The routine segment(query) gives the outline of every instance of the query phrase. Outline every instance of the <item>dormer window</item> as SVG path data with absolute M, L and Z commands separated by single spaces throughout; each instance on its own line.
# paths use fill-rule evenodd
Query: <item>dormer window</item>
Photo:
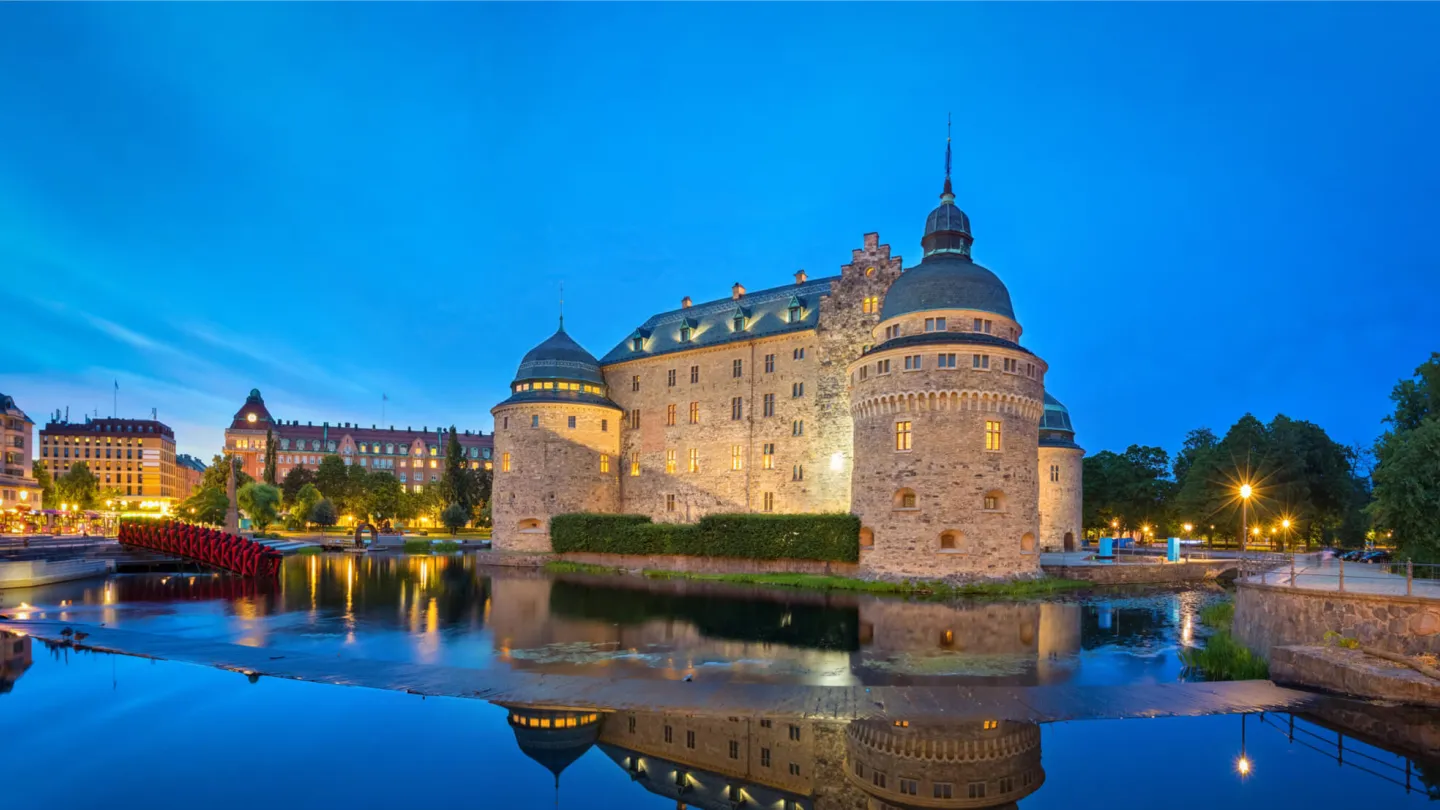
M 680 342 L 687 342 L 690 340 L 692 331 L 690 326 L 682 326 L 680 330 Z
M 642 351 L 644 342 L 642 338 L 636 337 L 631 340 L 632 346 L 632 351 L 638 352 Z
M 797 305 L 793 305 L 788 308 L 788 323 L 799 323 L 802 317 L 801 308 Z

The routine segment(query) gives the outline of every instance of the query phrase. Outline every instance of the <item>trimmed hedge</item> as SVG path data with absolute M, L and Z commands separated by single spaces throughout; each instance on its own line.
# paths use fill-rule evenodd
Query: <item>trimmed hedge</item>
M 709 556 L 760 559 L 797 559 L 858 562 L 860 520 L 852 514 L 732 514 L 708 515 L 695 524 L 653 523 L 648 516 L 574 513 L 554 516 L 550 528 L 552 547 L 556 553 L 579 552 L 624 554 Z

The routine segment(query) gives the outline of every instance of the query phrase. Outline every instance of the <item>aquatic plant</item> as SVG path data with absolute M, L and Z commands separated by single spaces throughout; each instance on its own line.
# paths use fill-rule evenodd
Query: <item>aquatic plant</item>
M 546 573 L 559 574 L 575 573 L 586 574 L 612 574 L 619 573 L 623 570 L 615 567 L 565 561 L 551 561 L 544 564 L 543 569 Z
M 1215 681 L 1265 679 L 1269 678 L 1268 661 L 1252 652 L 1232 636 L 1228 630 L 1218 630 L 1208 637 L 1204 646 L 1185 648 L 1180 651 L 1179 657 L 1189 671 L 1203 676 L 1204 680 Z
M 1234 601 L 1228 600 L 1208 604 L 1199 611 L 1198 617 L 1201 624 L 1213 628 L 1227 630 L 1232 626 L 1234 615 Z

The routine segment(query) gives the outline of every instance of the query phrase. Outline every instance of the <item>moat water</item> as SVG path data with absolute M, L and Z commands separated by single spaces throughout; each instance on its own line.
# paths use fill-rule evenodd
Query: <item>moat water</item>
M 1417 807 L 1440 798 L 1440 753 L 1433 749 L 1440 716 L 1337 700 L 1291 714 L 1029 723 L 1012 718 L 959 722 L 928 716 L 845 722 L 723 714 L 704 704 L 666 712 L 520 706 L 247 676 L 203 666 L 95 653 L 5 633 L 0 622 L 0 746 L 7 778 L 0 807 L 290 808 L 391 808 L 410 804 L 515 807 L 793 808 L 1030 807 Z M 131 575 L 0 594 L 0 613 L 252 646 L 363 659 L 620 677 L 816 684 L 1114 685 L 1174 682 L 1185 677 L 1177 651 L 1201 640 L 1196 615 L 1219 591 L 1196 589 L 1025 602 L 929 602 L 615 577 L 562 576 L 479 568 L 467 557 L 332 556 L 289 558 L 282 579 L 268 586 L 206 575 Z

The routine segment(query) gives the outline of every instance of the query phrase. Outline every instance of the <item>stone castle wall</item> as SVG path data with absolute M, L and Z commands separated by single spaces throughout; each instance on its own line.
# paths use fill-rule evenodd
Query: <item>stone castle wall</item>
M 493 412 L 496 424 L 495 437 L 494 496 L 492 504 L 493 542 L 497 549 L 509 551 L 550 551 L 549 521 L 554 515 L 572 512 L 620 512 L 619 484 L 620 460 L 620 412 L 596 405 L 537 402 L 498 406 Z M 608 458 L 608 471 L 601 471 L 601 455 Z M 539 416 L 538 426 L 532 426 L 532 417 Z M 576 427 L 568 427 L 573 416 Z
M 1039 538 L 1042 551 L 1065 551 L 1065 535 L 1070 533 L 1074 549 L 1078 549 L 1082 538 L 1083 451 L 1077 448 L 1049 447 L 1041 445 L 1038 449 L 1038 466 L 1040 523 Z M 1059 481 L 1052 480 L 1052 468 L 1057 468 Z
M 1440 601 L 1427 598 L 1316 590 L 1259 584 L 1243 581 L 1238 583 L 1235 602 L 1234 632 L 1237 638 L 1256 654 L 1268 657 L 1271 647 L 1286 645 L 1313 645 L 1323 643 L 1327 630 L 1358 639 L 1360 643 L 1403 654 L 1440 653 Z
M 910 577 L 976 576 L 994 577 L 1039 573 L 1037 449 L 1043 394 L 1039 380 L 997 370 L 997 358 L 1010 350 L 974 347 L 992 356 L 990 370 L 935 368 L 935 357 L 941 347 L 879 351 L 864 359 L 871 371 L 863 381 L 856 372 L 852 391 L 856 464 L 851 510 L 862 520 L 862 567 L 883 574 Z M 986 450 L 986 421 L 1001 422 L 1001 450 Z M 910 450 L 897 449 L 897 423 L 910 422 Z M 919 352 L 926 359 L 921 371 L 903 371 L 903 356 Z M 942 548 L 942 533 L 957 533 L 953 549 Z M 889 359 L 891 372 L 875 374 L 876 362 Z M 915 494 L 915 506 L 905 508 L 902 497 L 906 490 Z M 998 496 L 997 509 L 984 509 L 985 497 Z M 957 354 L 971 347 L 955 346 Z

